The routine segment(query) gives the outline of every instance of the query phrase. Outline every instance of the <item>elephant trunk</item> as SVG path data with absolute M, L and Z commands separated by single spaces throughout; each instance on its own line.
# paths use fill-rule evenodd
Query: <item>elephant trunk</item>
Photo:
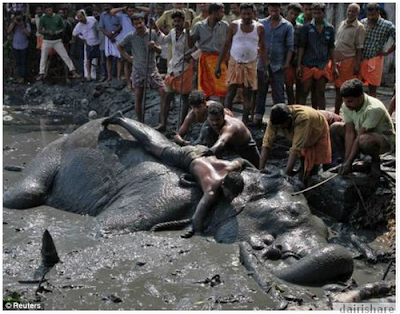
M 353 262 L 352 255 L 342 246 L 332 244 L 322 248 L 314 249 L 306 256 L 295 262 L 294 264 L 272 272 L 280 279 L 293 283 L 300 284 L 319 284 L 323 282 L 328 282 L 335 279 L 347 279 L 352 275 L 353 269 Z

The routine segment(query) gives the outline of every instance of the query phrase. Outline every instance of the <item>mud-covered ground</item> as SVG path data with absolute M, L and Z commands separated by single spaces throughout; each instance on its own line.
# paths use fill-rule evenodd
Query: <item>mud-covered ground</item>
M 348 235 L 355 232 L 378 253 L 378 263 L 370 263 L 352 243 L 342 243 L 351 250 L 355 259 L 355 271 L 351 280 L 334 286 L 316 287 L 301 287 L 288 284 L 271 277 L 264 285 L 256 280 L 254 273 L 243 266 L 239 254 L 239 244 L 225 245 L 216 243 L 212 238 L 196 237 L 189 240 L 180 239 L 178 231 L 156 233 L 144 232 L 107 238 L 97 238 L 87 232 L 86 226 L 91 223 L 91 217 L 72 214 L 48 207 L 42 206 L 24 211 L 3 209 L 3 297 L 14 300 L 42 302 L 45 309 L 172 309 L 187 310 L 234 309 L 245 310 L 262 309 L 331 309 L 330 303 L 333 295 L 339 291 L 355 290 L 367 283 L 381 281 L 391 259 L 393 241 L 387 241 L 384 222 L 373 230 L 365 228 L 359 218 L 359 226 L 339 223 L 326 216 L 322 217 L 330 228 L 331 241 L 341 243 L 340 233 Z M 30 86 L 4 85 L 3 128 L 3 166 L 9 167 L 3 173 L 3 183 L 5 190 L 23 175 L 23 167 L 48 143 L 71 132 L 78 126 L 87 121 L 89 111 L 95 110 L 100 117 L 133 105 L 133 94 L 117 84 L 82 83 L 77 80 L 69 85 L 51 85 L 41 82 Z M 61 261 L 46 276 L 46 280 L 40 285 L 27 283 L 40 263 L 41 238 L 45 229 L 49 230 L 55 242 Z M 158 122 L 159 105 L 157 95 L 149 92 L 147 104 L 146 123 L 155 126 Z M 375 294 L 375 298 L 384 297 L 386 301 L 394 301 L 387 296 L 394 295 L 392 282 L 395 276 L 392 266 L 386 278 L 391 288 L 381 289 L 385 293 Z M 176 97 L 176 103 L 171 112 L 169 129 L 165 135 L 170 136 L 176 128 L 179 97 Z M 276 148 L 274 163 L 283 164 L 286 152 Z M 251 129 L 258 144 L 262 138 L 262 130 Z M 328 108 L 332 108 L 334 93 L 327 90 Z M 386 105 L 390 101 L 390 91 L 379 96 Z M 241 106 L 236 106 L 236 113 L 240 116 Z M 198 131 L 198 126 L 192 130 L 191 137 Z M 133 110 L 126 115 L 134 117 Z M 256 260 L 257 268 L 263 266 Z

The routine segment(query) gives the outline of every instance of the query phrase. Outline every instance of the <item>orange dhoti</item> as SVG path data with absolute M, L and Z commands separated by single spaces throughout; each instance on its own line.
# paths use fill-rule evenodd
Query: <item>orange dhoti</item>
M 370 59 L 366 59 L 362 60 L 361 67 L 361 75 L 363 80 L 366 84 L 376 86 L 380 86 L 382 78 L 384 60 L 384 56 L 380 56 Z
M 166 91 L 169 92 L 175 91 L 176 92 L 184 95 L 189 94 L 192 90 L 193 89 L 192 82 L 194 70 L 193 69 L 193 62 L 190 62 L 187 68 L 184 72 L 184 73 L 178 76 L 168 75 L 165 79 L 166 87 Z M 183 78 L 183 83 L 182 81 Z
M 302 73 L 301 82 L 303 83 L 311 79 L 319 80 L 323 77 L 325 77 L 328 81 L 332 81 L 332 73 L 329 64 L 328 62 L 326 66 L 324 69 L 320 69 L 316 67 L 308 68 L 310 67 L 302 66 Z
M 247 63 L 239 63 L 231 57 L 229 60 L 227 74 L 227 86 L 234 85 L 239 85 L 247 88 L 251 87 L 252 90 L 258 90 L 257 77 L 257 59 Z
M 225 62 L 222 62 L 221 67 L 221 74 L 219 78 L 215 77 L 215 72 L 219 56 L 219 53 L 208 53 L 202 52 L 199 59 L 198 74 L 198 82 L 199 90 L 203 91 L 207 97 L 212 96 L 225 97 L 227 92 L 226 79 L 226 66 Z
M 300 150 L 300 154 L 304 159 L 304 170 L 305 174 L 310 172 L 313 169 L 314 165 L 325 164 L 330 164 L 331 162 L 332 155 L 329 128 L 327 121 L 324 119 L 325 124 L 324 127 L 323 132 L 316 144 L 310 147 L 305 148 Z
M 335 63 L 339 74 L 338 78 L 335 79 L 335 86 L 336 88 L 340 88 L 345 81 L 356 78 L 358 76 L 354 74 L 354 68 L 356 64 L 356 59 L 354 58 L 348 58 Z

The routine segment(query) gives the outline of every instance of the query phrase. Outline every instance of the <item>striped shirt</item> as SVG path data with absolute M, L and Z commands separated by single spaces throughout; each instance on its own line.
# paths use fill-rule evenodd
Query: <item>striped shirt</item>
M 368 19 L 364 18 L 361 22 L 365 27 L 366 31 L 366 36 L 364 46 L 363 55 L 363 59 L 369 59 L 373 58 L 377 56 L 379 52 L 383 51 L 384 46 L 388 41 L 390 37 L 395 41 L 395 27 L 393 23 L 389 21 L 382 18 L 379 18 L 375 26 L 372 29 L 368 24 Z
M 330 59 L 330 50 L 334 48 L 335 34 L 334 27 L 325 20 L 324 21 L 324 29 L 320 34 L 317 30 L 314 19 L 310 23 L 303 26 L 300 33 L 299 47 L 305 49 L 302 64 L 303 65 L 310 68 L 314 67 L 318 67 L 320 69 L 324 69 Z

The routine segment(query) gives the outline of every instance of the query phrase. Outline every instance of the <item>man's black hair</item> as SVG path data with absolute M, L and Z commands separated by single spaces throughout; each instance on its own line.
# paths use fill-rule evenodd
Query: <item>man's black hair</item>
M 256 5 L 255 7 L 254 3 L 241 3 L 239 7 L 241 12 L 243 10 L 249 9 L 253 10 L 255 13 L 256 9 Z
M 211 3 L 208 9 L 208 13 L 211 15 L 213 12 L 217 12 L 222 8 L 224 8 L 224 4 L 222 3 Z
M 208 114 L 211 115 L 224 116 L 224 108 L 222 104 L 218 102 L 214 101 L 208 105 Z
M 355 79 L 348 80 L 344 82 L 340 89 L 340 93 L 341 97 L 359 97 L 363 95 L 364 93 L 363 84 L 361 80 L 355 78 Z
M 292 10 L 296 11 L 297 12 L 301 12 L 302 10 L 302 6 L 298 3 L 290 3 L 287 8 L 287 11 Z
M 135 9 L 136 8 L 135 4 L 128 4 L 127 7 L 127 9 Z
M 277 7 L 281 8 L 281 4 L 279 3 L 269 3 L 268 2 L 267 7 Z
M 138 13 L 134 13 L 132 16 L 132 21 L 137 20 L 144 20 L 144 16 L 142 14 Z
M 44 8 L 45 9 L 50 8 L 54 8 L 54 7 L 52 3 L 48 3 L 43 6 Z
M 311 10 L 320 10 L 324 12 L 326 12 L 326 7 L 325 3 L 313 3 L 311 6 Z
M 232 171 L 224 178 L 223 183 L 224 187 L 229 190 L 234 197 L 238 196 L 243 191 L 244 187 L 244 180 L 242 176 L 239 172 L 233 171 Z
M 380 12 L 381 8 L 380 10 L 380 7 L 378 3 L 370 3 L 367 5 L 367 9 L 365 10 L 370 11 L 375 11 Z
M 189 102 L 190 106 L 195 107 L 199 107 L 204 103 L 206 102 L 206 97 L 204 91 L 194 90 L 189 94 Z
M 174 11 L 176 12 L 172 13 L 171 17 L 173 18 L 171 19 L 179 18 L 183 20 L 185 20 L 185 17 L 183 12 L 181 11 Z
M 272 125 L 277 125 L 285 123 L 289 118 L 290 120 L 290 112 L 288 106 L 284 104 L 276 104 L 271 108 L 270 117 L 270 121 Z

